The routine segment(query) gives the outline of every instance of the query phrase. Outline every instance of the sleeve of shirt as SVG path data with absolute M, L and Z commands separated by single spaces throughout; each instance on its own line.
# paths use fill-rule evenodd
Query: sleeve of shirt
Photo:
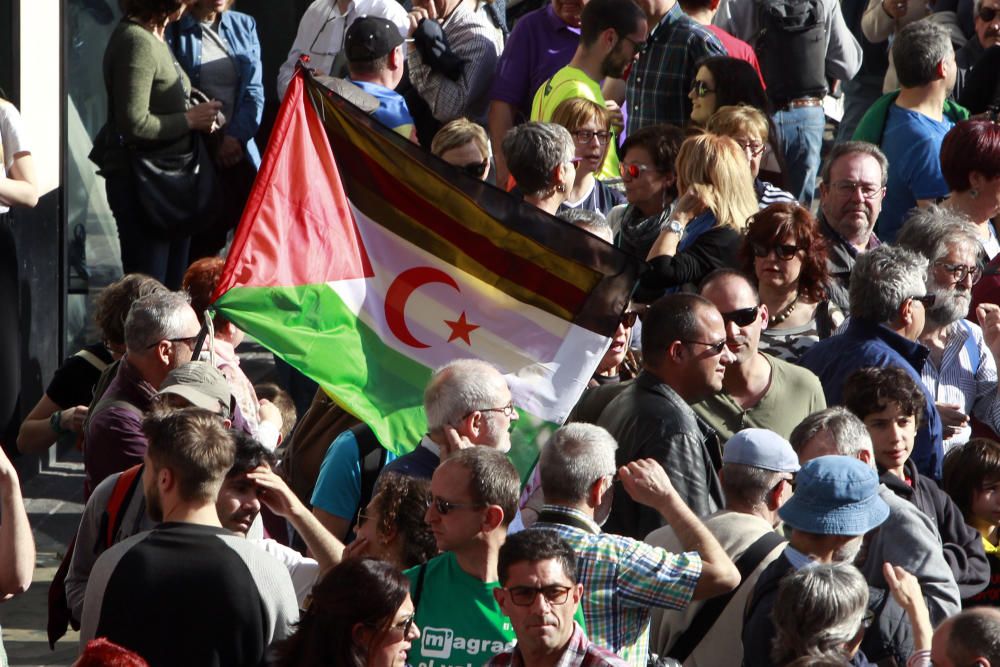
M 491 85 L 498 57 L 493 41 L 481 26 L 468 25 L 464 29 L 447 36 L 452 52 L 466 62 L 459 80 L 453 80 L 433 70 L 425 64 L 417 50 L 411 50 L 408 56 L 411 81 L 430 108 L 434 117 L 444 123 L 466 114 L 469 101 L 475 99 Z
M 90 399 L 80 402 L 75 402 L 74 399 L 81 399 L 84 389 L 92 395 L 93 386 L 100 374 L 96 368 L 80 356 L 75 355 L 66 359 L 61 366 L 57 369 L 45 391 L 46 395 L 63 410 L 80 404 L 87 405 Z
M 239 102 L 233 118 L 225 132 L 244 143 L 253 138 L 256 134 L 259 128 L 264 106 L 264 90 L 262 80 L 262 66 L 260 46 L 255 20 L 247 15 L 240 23 L 239 30 L 247 34 L 247 41 L 250 45 L 248 52 L 243 55 L 249 62 L 249 80 L 243 96 Z
M 621 557 L 616 586 L 624 603 L 636 607 L 656 607 L 681 610 L 689 604 L 702 571 L 702 559 L 696 551 L 676 554 L 640 541 L 634 541 L 633 546 Z
M 361 495 L 360 480 L 361 474 L 358 445 L 353 433 L 348 429 L 338 435 L 329 448 L 323 460 L 311 500 L 313 506 L 345 520 L 351 520 L 357 510 Z
M 20 113 L 14 105 L 9 103 L 0 101 L 0 139 L 2 139 L 2 155 L 5 169 L 10 169 L 15 159 L 18 155 L 31 152 L 26 143 Z
M 828 0 L 828 11 L 826 21 L 827 34 L 829 38 L 826 59 L 826 70 L 827 76 L 841 80 L 847 80 L 852 79 L 861 67 L 862 57 L 862 48 L 846 24 L 840 7 L 840 3 L 836 0 Z
M 531 101 L 531 96 L 536 92 L 529 89 L 530 81 L 529 61 L 526 55 L 531 48 L 526 27 L 519 22 L 510 35 L 498 63 L 490 94 L 490 99 L 507 103 L 518 109 L 526 109 Z
M 310 593 L 320 574 L 319 564 L 316 560 L 303 556 L 297 551 L 283 545 L 272 539 L 265 539 L 259 543 L 262 548 L 282 563 L 287 568 L 293 584 L 298 604 L 300 608 Z

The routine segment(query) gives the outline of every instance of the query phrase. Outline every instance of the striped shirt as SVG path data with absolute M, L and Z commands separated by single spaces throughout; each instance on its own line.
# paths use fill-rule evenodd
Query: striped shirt
M 763 209 L 772 204 L 779 203 L 798 203 L 795 197 L 790 193 L 779 188 L 768 182 L 758 179 L 754 179 L 754 188 L 759 201 L 759 208 Z
M 567 515 L 574 521 L 588 526 L 590 531 L 571 525 L 540 520 L 531 527 L 539 529 L 553 530 L 566 540 L 578 555 L 578 580 L 584 587 L 583 611 L 589 637 L 593 642 L 618 654 L 630 665 L 646 667 L 650 629 L 651 607 L 682 610 L 690 603 L 702 570 L 702 560 L 697 552 L 675 554 L 628 537 L 601 533 L 599 526 L 583 512 L 567 507 L 546 505 L 541 513 L 552 512 Z
M 692 106 L 688 94 L 695 76 L 697 63 L 710 56 L 725 56 L 726 52 L 720 41 L 706 28 L 695 22 L 675 3 L 651 31 L 646 49 L 636 62 L 626 83 L 626 98 L 628 102 L 628 135 L 648 125 L 667 123 L 682 127 L 688 123 Z
M 997 392 L 998 378 L 996 362 L 983 337 L 982 330 L 978 325 L 963 319 L 950 325 L 939 369 L 929 357 L 921 370 L 921 381 L 934 396 L 935 402 L 961 405 L 965 414 L 974 416 L 995 431 L 1000 432 L 1000 397 Z M 967 425 L 955 436 L 945 441 L 945 449 L 968 442 L 972 429 Z

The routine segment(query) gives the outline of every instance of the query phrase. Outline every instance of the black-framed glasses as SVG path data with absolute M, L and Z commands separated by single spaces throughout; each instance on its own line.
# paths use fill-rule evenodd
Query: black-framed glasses
M 723 340 L 713 343 L 689 340 L 681 340 L 680 342 L 687 344 L 700 345 L 706 346 L 712 354 L 714 356 L 721 355 L 726 346 L 727 342 L 724 338 Z
M 632 44 L 636 55 L 641 55 L 647 50 L 648 46 L 647 42 L 643 41 L 637 41 L 627 36 L 622 36 L 621 39 L 628 42 Z
M 196 334 L 195 336 L 174 338 L 169 338 L 157 340 L 146 347 L 146 349 L 151 349 L 157 346 L 161 341 L 165 340 L 172 343 L 183 343 L 193 350 L 199 336 Z
M 980 6 L 978 13 L 978 17 L 983 21 L 988 23 L 992 22 L 997 18 L 998 10 L 994 8 Z
M 973 266 L 947 263 L 939 260 L 934 262 L 934 265 L 942 268 L 945 272 L 949 273 L 954 282 L 959 283 L 963 282 L 968 276 L 972 276 L 972 284 L 976 284 L 981 279 L 983 271 L 982 267 L 978 265 Z
M 402 620 L 390 626 L 389 630 L 394 631 L 401 631 L 403 637 L 408 637 L 415 622 L 415 613 L 409 615 Z
M 589 144 L 596 136 L 599 144 L 603 146 L 608 144 L 610 140 L 611 134 L 609 131 L 596 131 L 584 129 L 576 130 L 571 133 L 577 143 L 583 145 Z
M 759 311 L 759 306 L 739 309 L 724 313 L 720 313 L 725 323 L 731 322 L 740 327 L 744 327 L 750 325 L 757 319 L 757 315 Z
M 499 407 L 485 408 L 471 411 L 463 416 L 463 420 L 476 412 L 501 412 L 506 417 L 510 418 L 515 414 L 516 410 L 513 400 L 511 400 L 507 405 Z
M 459 168 L 471 176 L 478 179 L 482 177 L 489 165 L 489 158 L 486 158 L 480 162 L 476 162 L 462 165 Z
M 750 157 L 759 157 L 765 152 L 767 145 L 763 143 L 759 143 L 748 141 L 735 141 L 745 153 Z
M 532 587 L 520 586 L 505 588 L 514 604 L 520 606 L 531 606 L 537 597 L 540 593 L 550 605 L 560 605 L 566 602 L 572 589 L 571 587 L 560 585 L 550 585 L 542 587 Z
M 639 311 L 627 311 L 621 316 L 620 320 L 620 324 L 626 328 L 632 328 L 635 324 L 640 315 Z
M 633 163 L 620 162 L 619 167 L 620 173 L 622 177 L 637 178 L 642 174 L 648 171 L 657 171 L 654 167 L 639 163 L 631 162 Z
M 874 199 L 885 192 L 885 187 L 881 185 L 877 185 L 870 183 L 858 182 L 847 180 L 842 180 L 831 184 L 836 193 L 842 196 L 848 196 L 852 195 L 860 188 L 863 198 L 867 200 Z
M 715 89 L 709 88 L 705 82 L 696 79 L 692 83 L 691 91 L 699 98 L 703 98 L 715 93 Z
M 925 294 L 927 295 L 915 296 L 909 297 L 914 301 L 919 301 L 925 308 L 929 308 L 933 307 L 936 301 L 936 295 L 932 294 Z
M 773 251 L 778 259 L 785 261 L 789 261 L 796 255 L 799 250 L 804 250 L 806 249 L 794 244 L 779 244 L 767 245 L 755 242 L 751 244 L 751 249 L 755 257 L 760 258 L 765 258 Z
M 483 503 L 471 503 L 455 502 L 444 499 L 437 496 L 431 496 L 431 504 L 439 514 L 443 516 L 448 514 L 452 511 L 458 509 L 481 509 L 487 506 Z

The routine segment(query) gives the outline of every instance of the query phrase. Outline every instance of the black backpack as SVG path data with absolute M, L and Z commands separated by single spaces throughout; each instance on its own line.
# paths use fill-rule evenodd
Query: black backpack
M 758 30 L 752 41 L 767 87 L 767 94 L 777 107 L 781 107 L 793 99 L 805 97 L 823 97 L 827 89 L 825 71 L 827 41 L 822 0 L 756 0 Z

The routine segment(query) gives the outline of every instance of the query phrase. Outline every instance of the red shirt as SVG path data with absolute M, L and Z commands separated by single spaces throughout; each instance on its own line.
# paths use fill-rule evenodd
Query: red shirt
M 719 40 L 726 50 L 729 56 L 746 61 L 752 66 L 758 74 L 762 85 L 766 89 L 766 85 L 763 78 L 756 55 L 752 47 L 746 42 L 735 37 L 716 25 L 706 25 L 705 27 L 711 31 Z

